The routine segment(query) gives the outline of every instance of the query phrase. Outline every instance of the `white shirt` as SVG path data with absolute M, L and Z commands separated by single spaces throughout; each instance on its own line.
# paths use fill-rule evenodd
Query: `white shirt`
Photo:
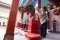
M 22 22 L 22 24 L 25 24 L 25 19 L 23 19 Z
M 46 12 L 43 12 L 45 11 L 41 8 L 39 11 L 39 16 L 40 14 L 44 15 L 40 17 L 40 22 L 42 25 L 45 21 L 46 23 L 47 18 L 46 17 Z

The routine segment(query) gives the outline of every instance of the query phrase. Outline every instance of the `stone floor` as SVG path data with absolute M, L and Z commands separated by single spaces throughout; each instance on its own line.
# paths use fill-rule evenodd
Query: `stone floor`
M 16 28 L 15 30 L 14 39 L 15 40 L 26 40 L 28 39 L 24 36 L 24 32 Z M 60 33 L 53 33 L 49 32 L 48 31 L 47 36 L 46 38 L 42 38 L 42 40 L 60 40 Z M 5 34 L 6 28 L 4 27 L 0 27 L 0 40 L 3 40 Z
M 42 40 L 60 40 L 60 33 L 58 33 L 48 32 L 46 38 L 42 38 Z
M 27 39 L 23 34 L 22 35 L 18 29 L 15 29 L 14 38 L 14 40 L 27 40 Z M 6 29 L 5 27 L 0 27 L 0 40 L 3 40 L 4 38 L 5 33 Z

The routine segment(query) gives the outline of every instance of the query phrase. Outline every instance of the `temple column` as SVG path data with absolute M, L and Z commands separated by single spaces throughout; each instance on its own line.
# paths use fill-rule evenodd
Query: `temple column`
M 14 40 L 14 33 L 16 20 L 18 8 L 19 0 L 13 0 L 12 3 L 11 10 L 10 8 L 10 13 L 7 26 L 6 33 L 4 37 L 4 40 Z

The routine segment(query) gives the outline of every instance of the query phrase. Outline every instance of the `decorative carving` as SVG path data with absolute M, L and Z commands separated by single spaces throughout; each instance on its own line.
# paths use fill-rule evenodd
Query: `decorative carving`
M 53 14 L 57 15 L 58 13 L 59 15 L 60 10 L 59 9 L 55 9 L 54 11 L 53 9 Z
M 60 6 L 58 0 L 49 0 L 49 3 L 50 1 L 53 5 L 57 6 Z

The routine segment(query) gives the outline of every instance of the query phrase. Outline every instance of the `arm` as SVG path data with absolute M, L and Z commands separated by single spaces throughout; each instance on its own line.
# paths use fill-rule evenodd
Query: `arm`
M 40 10 L 40 8 L 37 8 L 36 10 L 36 14 L 37 12 L 39 16 L 40 17 L 44 16 L 43 11 Z
M 56 8 L 48 11 L 51 13 L 55 14 L 59 13 L 60 9 L 59 7 Z

